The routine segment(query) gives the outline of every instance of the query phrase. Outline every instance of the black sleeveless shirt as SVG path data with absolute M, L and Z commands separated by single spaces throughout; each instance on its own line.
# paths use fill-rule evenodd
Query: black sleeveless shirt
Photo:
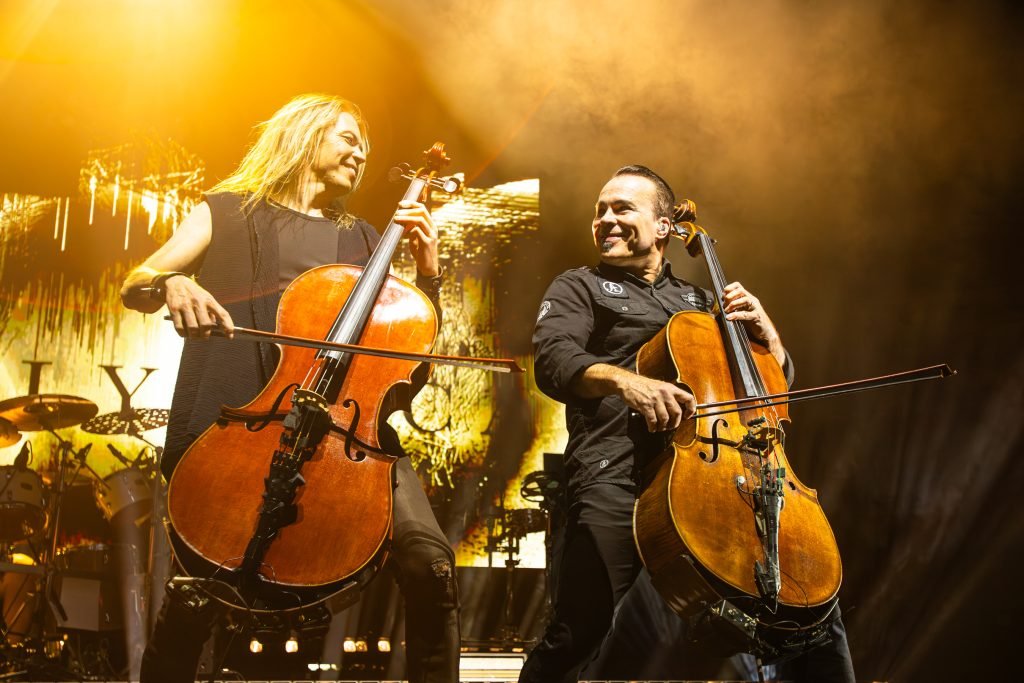
M 363 244 L 351 239 L 351 229 L 342 228 L 333 219 L 322 217 L 313 217 L 269 201 L 267 208 L 278 239 L 279 253 L 279 289 L 283 291 L 296 277 L 313 268 L 323 264 L 323 255 L 345 252 L 351 257 L 343 263 L 354 263 L 363 256 Z M 371 243 L 375 245 L 378 240 L 375 231 L 372 236 L 362 233 L 366 248 L 372 251 Z

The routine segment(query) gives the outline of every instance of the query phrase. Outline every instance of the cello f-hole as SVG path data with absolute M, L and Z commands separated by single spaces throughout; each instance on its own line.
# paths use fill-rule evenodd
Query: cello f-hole
M 343 408 L 351 408 L 353 411 L 353 416 L 348 428 L 345 432 L 345 451 L 346 457 L 355 462 L 362 462 L 367 456 L 366 452 L 361 449 L 356 449 L 354 453 L 352 449 L 354 436 L 360 420 L 360 407 L 358 402 L 350 397 L 341 402 Z

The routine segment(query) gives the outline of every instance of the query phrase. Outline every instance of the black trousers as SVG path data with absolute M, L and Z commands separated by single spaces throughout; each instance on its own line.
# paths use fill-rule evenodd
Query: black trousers
M 633 492 L 612 484 L 595 484 L 579 491 L 570 503 L 558 579 L 554 613 L 540 642 L 529 655 L 520 675 L 519 683 L 569 683 L 575 681 L 581 669 L 594 657 L 611 626 L 616 607 L 635 580 L 642 566 L 633 541 L 632 515 L 635 501 Z M 803 655 L 791 666 L 791 676 L 798 681 L 854 683 L 855 679 L 844 628 L 838 610 L 831 626 L 834 641 Z
M 418 478 L 407 457 L 396 462 L 396 485 L 394 496 L 392 553 L 389 561 L 398 578 L 406 609 L 406 648 L 409 683 L 457 683 L 460 637 L 454 555 L 434 516 Z M 141 683 L 192 683 L 195 679 L 199 660 L 214 623 L 223 615 L 223 609 L 212 604 L 202 611 L 194 612 L 166 596 L 143 657 Z

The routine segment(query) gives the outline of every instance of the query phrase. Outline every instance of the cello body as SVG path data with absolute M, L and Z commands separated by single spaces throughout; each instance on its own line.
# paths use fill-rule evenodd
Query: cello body
M 696 418 L 685 420 L 673 434 L 657 440 L 649 463 L 642 472 L 643 486 L 635 508 L 634 531 L 638 550 L 656 588 L 676 613 L 731 639 L 734 651 L 745 651 L 776 660 L 828 640 L 827 621 L 833 612 L 843 573 L 837 543 L 814 490 L 803 484 L 791 469 L 784 448 L 784 427 L 789 420 L 787 405 L 768 405 L 756 398 L 789 391 L 782 368 L 765 346 L 748 338 L 740 322 L 697 310 L 674 314 L 665 328 L 639 350 L 636 369 L 639 374 L 679 384 L 691 392 L 699 406 Z M 708 238 L 701 228 L 685 222 L 694 241 L 687 243 L 692 252 L 705 252 L 720 312 L 725 282 Z
M 418 362 L 353 355 L 338 394 L 349 398 L 329 405 L 332 426 L 302 466 L 303 484 L 296 495 L 297 521 L 281 528 L 264 556 L 260 574 L 265 583 L 249 608 L 282 610 L 301 607 L 365 585 L 386 558 L 392 516 L 393 456 L 381 452 L 376 429 L 386 417 L 384 399 L 392 384 L 409 381 Z M 276 372 L 259 396 L 242 408 L 230 409 L 188 449 L 172 475 L 168 490 L 168 511 L 172 544 L 178 561 L 190 576 L 229 581 L 231 570 L 237 570 L 256 526 L 267 474 L 284 429 L 283 420 L 292 408 L 293 387 L 321 362 L 315 350 L 284 345 Z M 321 312 L 342 310 L 364 269 L 355 266 L 331 265 L 312 269 L 295 280 L 283 293 L 278 312 L 279 332 L 316 339 L 326 338 L 333 319 Z M 417 352 L 429 351 L 436 335 L 437 319 L 429 299 L 414 286 L 388 275 L 360 339 L 365 345 Z M 357 446 L 362 455 L 352 458 Z

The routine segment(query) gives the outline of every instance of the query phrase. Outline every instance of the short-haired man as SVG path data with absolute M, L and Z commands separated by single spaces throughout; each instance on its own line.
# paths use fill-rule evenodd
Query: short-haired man
M 543 298 L 534 334 L 536 381 L 544 392 L 565 404 L 569 439 L 565 455 L 568 511 L 554 614 L 540 643 L 530 654 L 519 679 L 521 683 L 561 683 L 575 680 L 579 671 L 592 658 L 609 629 L 615 609 L 642 567 L 633 540 L 632 518 L 637 489 L 633 442 L 627 432 L 629 409 L 642 415 L 650 432 L 672 430 L 696 411 L 694 397 L 680 386 L 634 373 L 637 350 L 665 326 L 672 315 L 683 310 L 712 310 L 713 296 L 674 276 L 665 257 L 675 196 L 667 183 L 647 167 L 636 165 L 619 169 L 600 191 L 592 226 L 593 239 L 601 257 L 598 266 L 573 269 L 556 277 Z M 729 320 L 742 320 L 750 336 L 764 344 L 783 368 L 790 383 L 793 369 L 776 329 L 758 299 L 737 282 L 724 287 L 724 313 Z M 832 623 L 833 643 L 806 656 L 806 680 L 853 682 L 853 671 L 842 623 L 838 618 Z

